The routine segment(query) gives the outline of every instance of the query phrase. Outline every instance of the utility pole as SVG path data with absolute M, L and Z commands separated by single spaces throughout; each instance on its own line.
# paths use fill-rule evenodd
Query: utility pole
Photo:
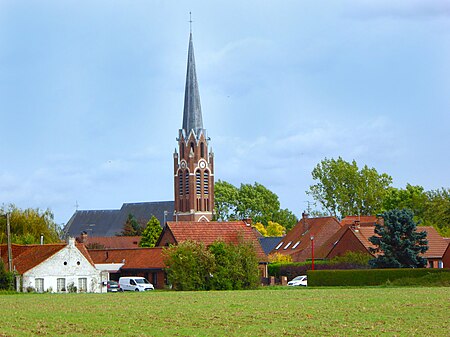
M 7 242 L 8 256 L 8 260 L 9 272 L 12 272 L 12 251 L 11 242 L 10 223 L 10 214 L 8 213 L 6 213 L 6 217 L 7 233 Z

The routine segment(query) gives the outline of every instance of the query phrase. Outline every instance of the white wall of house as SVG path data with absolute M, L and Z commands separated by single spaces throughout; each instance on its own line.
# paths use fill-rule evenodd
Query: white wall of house
M 84 256 L 76 247 L 74 239 L 69 239 L 69 244 L 58 252 L 46 260 L 23 274 L 22 279 L 23 290 L 27 291 L 27 287 L 31 287 L 38 291 L 63 292 L 68 292 L 71 285 L 75 286 L 78 292 L 93 292 L 98 293 L 107 291 L 104 282 L 108 280 L 108 273 L 96 269 Z

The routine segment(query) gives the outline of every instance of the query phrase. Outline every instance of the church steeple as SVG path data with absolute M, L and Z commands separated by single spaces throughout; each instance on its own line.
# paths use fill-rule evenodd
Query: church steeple
M 192 33 L 191 31 L 189 42 L 187 66 L 185 93 L 183 117 L 183 122 L 182 127 L 185 137 L 188 137 L 192 129 L 198 137 L 201 132 L 202 132 L 203 128 L 202 114 L 201 107 L 195 63 L 194 51 L 192 37 Z
M 214 205 L 214 155 L 208 148 L 209 139 L 206 135 L 206 131 L 203 127 L 202 113 L 195 64 L 194 52 L 191 31 L 189 41 L 186 80 L 185 95 L 182 127 L 179 131 L 178 144 L 179 150 L 174 152 L 174 178 L 175 212 L 174 219 L 180 221 L 208 221 L 212 220 L 213 209 Z

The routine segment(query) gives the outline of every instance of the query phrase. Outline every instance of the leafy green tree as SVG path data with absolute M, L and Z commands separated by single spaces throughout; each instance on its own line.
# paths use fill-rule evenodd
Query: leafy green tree
M 428 191 L 426 192 L 427 200 L 423 216 L 424 224 L 433 226 L 439 231 L 442 236 L 446 237 L 450 237 L 450 189 L 440 188 L 442 189 Z
M 3 262 L 1 258 L 0 261 L 0 290 L 12 290 L 13 288 L 13 274 L 7 271 L 6 270 Z
M 44 238 L 44 243 L 50 243 L 59 242 L 61 230 L 57 224 L 54 221 L 53 213 L 48 209 L 44 211 L 37 209 L 28 208 L 23 210 L 12 204 L 5 206 L 0 207 L 0 214 L 10 213 L 10 220 L 11 240 L 13 243 L 24 244 L 35 244 L 40 242 L 41 234 Z M 5 217 L 0 217 L 0 243 L 6 243 L 6 221 Z
M 140 236 L 142 235 L 143 227 L 136 219 L 133 214 L 129 214 L 127 219 L 123 227 L 122 232 L 118 235 L 121 236 Z
M 241 241 L 237 245 L 233 244 L 229 244 L 221 241 L 217 241 L 208 247 L 209 251 L 214 255 L 215 265 L 212 275 L 211 282 L 212 289 L 221 290 L 230 290 L 253 289 L 257 287 L 260 281 L 260 275 L 258 267 L 258 258 L 253 243 Z
M 374 168 L 370 168 L 366 165 L 360 170 L 354 160 L 350 163 L 345 161 L 340 157 L 337 160 L 324 158 L 312 171 L 312 178 L 318 182 L 310 187 L 308 193 L 320 204 L 325 212 L 336 217 L 356 214 L 367 215 L 375 214 L 382 209 L 382 202 L 387 189 L 392 182 L 392 178 L 385 173 L 379 174 Z
M 414 214 L 416 221 L 423 221 L 423 218 L 426 205 L 428 199 L 423 187 L 421 186 L 415 186 L 407 184 L 405 189 L 400 189 L 392 187 L 388 188 L 385 195 L 383 199 L 383 210 L 385 211 L 397 209 L 410 209 Z
M 258 222 L 254 224 L 253 227 L 257 229 L 261 235 L 265 236 L 266 238 L 267 234 L 267 231 L 265 227 L 262 223 Z
M 186 241 L 176 246 L 171 246 L 163 250 L 164 261 L 167 266 L 167 270 L 168 280 L 176 290 L 211 290 L 252 289 L 258 286 L 260 279 L 260 275 L 258 265 L 258 258 L 253 243 L 249 242 L 245 242 L 241 240 L 238 244 L 230 244 L 219 241 L 215 242 L 208 247 L 201 243 L 190 241 Z
M 375 268 L 420 268 L 426 266 L 426 259 L 419 255 L 428 251 L 426 236 L 426 232 L 417 231 L 417 226 L 413 219 L 413 212 L 410 210 L 393 210 L 382 213 L 383 224 L 377 223 L 375 227 L 375 235 L 368 240 L 378 248 L 371 248 L 372 253 L 380 252 L 377 257 L 369 261 L 370 265 Z
M 280 209 L 280 204 L 277 195 L 259 183 L 249 184 L 241 184 L 240 188 L 236 188 L 232 184 L 218 180 L 215 184 L 215 219 L 225 221 L 239 219 L 250 218 L 255 222 L 260 222 L 266 227 L 269 221 L 274 221 L 279 223 L 287 229 L 291 228 L 297 223 L 297 219 L 294 214 L 287 209 Z
M 214 192 L 215 214 L 215 220 L 228 221 L 237 220 L 237 201 L 239 198 L 239 190 L 233 185 L 225 181 L 218 180 L 214 186 Z
M 189 290 L 211 290 L 211 276 L 215 266 L 214 256 L 202 243 L 191 241 L 185 241 L 175 246 L 171 246 L 163 250 L 164 261 L 167 267 L 167 274 L 168 280 L 175 290 L 180 290 L 184 291 Z
M 155 247 L 155 245 L 162 231 L 159 220 L 154 216 L 152 216 L 143 232 L 141 240 L 139 244 L 140 247 Z

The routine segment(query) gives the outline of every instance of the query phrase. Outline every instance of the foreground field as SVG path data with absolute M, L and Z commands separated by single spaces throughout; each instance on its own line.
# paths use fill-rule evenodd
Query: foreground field
M 167 292 L 88 294 L 20 294 L 0 296 L 0 336 L 60 335 L 81 336 L 235 336 L 431 336 L 450 336 L 450 288 L 366 288 L 344 289 L 327 288 L 319 289 L 285 289 L 219 292 Z

